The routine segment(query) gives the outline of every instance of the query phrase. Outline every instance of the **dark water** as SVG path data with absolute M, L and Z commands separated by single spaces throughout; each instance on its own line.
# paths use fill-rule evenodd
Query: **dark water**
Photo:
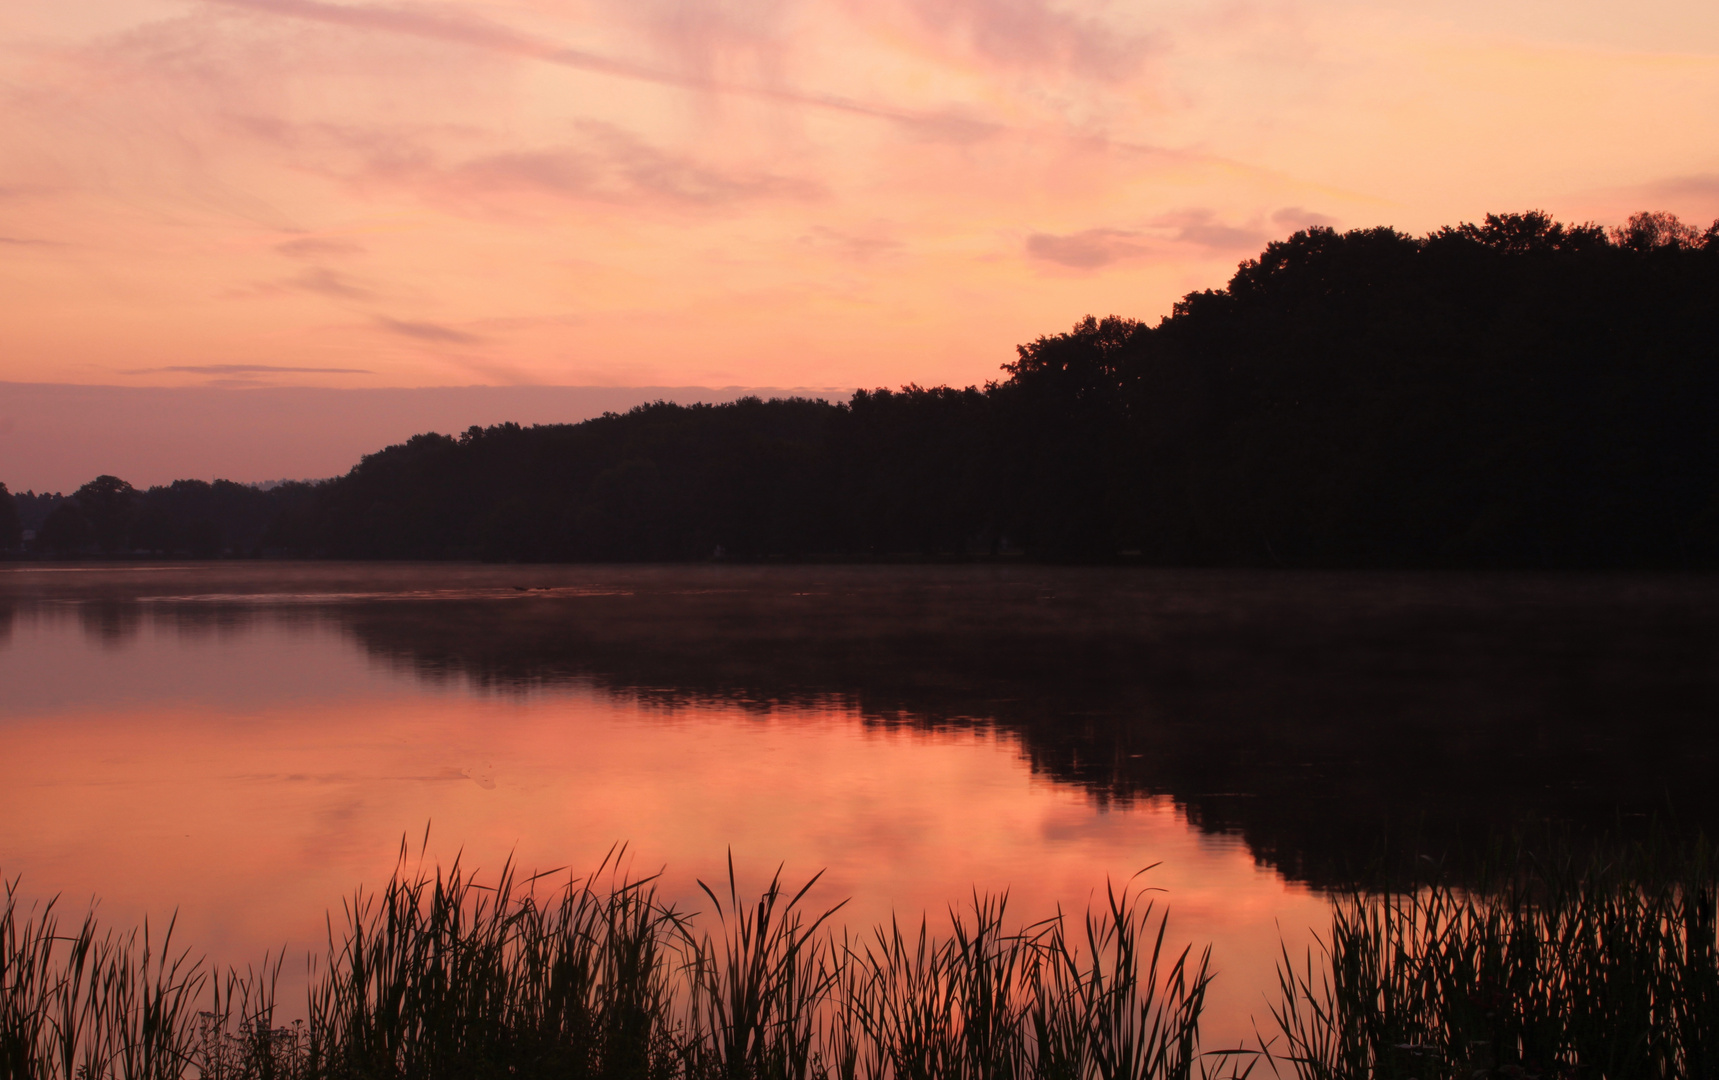
M 819 898 L 852 898 L 850 922 L 942 909 L 977 889 L 1009 889 L 1023 918 L 1083 905 L 1093 890 L 1150 864 L 1184 938 L 1216 943 L 1219 1026 L 1243 1031 L 1269 980 L 1279 934 L 1298 946 L 1323 918 L 1322 888 L 1390 877 L 1427 855 L 1461 875 L 1500 834 L 1592 836 L 1667 826 L 1712 828 L 1719 804 L 1709 793 L 1719 744 L 1719 583 L 1709 579 L 1163 572 L 1025 567 L 481 567 L 229 564 L 0 569 L 0 870 L 42 893 L 99 894 L 115 919 L 177 908 L 199 944 L 226 960 L 308 943 L 351 886 L 385 877 L 405 833 L 441 859 L 587 867 L 619 840 L 690 899 L 733 849 L 743 875 L 827 873 Z

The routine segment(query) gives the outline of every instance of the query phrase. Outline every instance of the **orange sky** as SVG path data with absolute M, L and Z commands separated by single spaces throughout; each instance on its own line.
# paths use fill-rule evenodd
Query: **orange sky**
M 1646 207 L 1706 223 L 1719 213 L 1719 4 L 1681 0 L 1649 4 L 1312 0 L 1128 3 L 1099 0 L 397 0 L 7 0 L 0 24 L 0 380 L 133 385 L 431 386 L 468 384 L 834 386 L 980 381 L 1020 343 L 1090 312 L 1157 318 L 1182 291 L 1222 283 L 1239 259 L 1305 222 L 1425 229 L 1492 211 L 1533 208 L 1609 224 Z

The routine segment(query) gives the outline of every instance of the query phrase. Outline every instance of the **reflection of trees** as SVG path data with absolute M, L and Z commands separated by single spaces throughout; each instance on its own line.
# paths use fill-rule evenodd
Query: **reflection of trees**
M 1715 761 L 1719 609 L 1671 583 L 1403 577 L 1128 574 L 1033 571 L 1016 577 L 914 570 L 869 575 L 806 568 L 728 578 L 732 590 L 689 594 L 674 573 L 639 572 L 628 595 L 355 606 L 336 610 L 367 650 L 428 679 L 462 678 L 503 692 L 576 680 L 675 708 L 717 702 L 762 709 L 840 701 L 870 721 L 930 729 L 984 723 L 1015 735 L 1035 770 L 1107 801 L 1170 795 L 1202 829 L 1241 834 L 1259 857 L 1296 876 L 1325 882 L 1358 873 L 1391 839 L 1393 857 L 1477 851 L 1496 831 L 1558 821 L 1585 833 L 1671 814 L 1698 825 L 1717 815 L 1705 792 Z
M 81 603 L 77 609 L 80 627 L 85 636 L 109 648 L 121 648 L 131 643 L 140 633 L 145 614 L 144 610 L 136 604 L 113 600 Z

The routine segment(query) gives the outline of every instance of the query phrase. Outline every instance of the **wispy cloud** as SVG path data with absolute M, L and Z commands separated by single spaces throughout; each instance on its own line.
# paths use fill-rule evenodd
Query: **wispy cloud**
M 1256 226 L 1237 226 L 1224 223 L 1215 210 L 1208 208 L 1194 208 L 1163 215 L 1152 222 L 1153 226 L 1166 230 L 1174 241 L 1219 251 L 1251 250 L 1260 247 L 1269 237 L 1264 230 Z
M 1583 213 L 1607 224 L 1619 224 L 1631 214 L 1644 211 L 1668 211 L 1703 227 L 1719 216 L 1719 173 L 1688 173 L 1623 185 L 1596 187 L 1576 195 L 1573 200 Z
M 297 124 L 270 118 L 228 116 L 231 127 L 306 161 L 306 168 L 361 191 L 383 184 L 400 187 L 449 208 L 480 206 L 513 217 L 523 210 L 516 197 L 525 194 L 647 208 L 651 206 L 712 209 L 759 202 L 805 202 L 826 196 L 822 181 L 787 174 L 746 161 L 726 163 L 696 148 L 664 148 L 616 124 L 580 120 L 554 144 L 473 154 L 443 130 L 382 124 L 351 125 Z M 301 239 L 276 244 L 275 251 L 297 260 L 360 254 L 365 247 L 341 240 Z
M 441 344 L 472 344 L 482 341 L 480 337 L 431 322 L 394 319 L 386 316 L 377 316 L 376 324 L 388 332 L 416 340 Z
M 983 59 L 1017 70 L 1041 72 L 1052 70 L 1080 77 L 1108 81 L 1127 78 L 1139 72 L 1150 57 L 1163 51 L 1163 43 L 1153 36 L 1131 33 L 1093 17 L 1080 15 L 1041 0 L 909 0 L 908 6 L 925 26 Z
M 1269 239 L 1269 233 L 1256 224 L 1234 225 L 1226 223 L 1210 208 L 1191 208 L 1161 215 L 1140 228 L 1099 227 L 1066 234 L 1035 233 L 1028 236 L 1024 247 L 1029 258 L 1075 269 L 1093 270 L 1119 262 L 1145 257 L 1153 251 L 1150 241 L 1192 246 L 1214 252 L 1252 251 Z
M 368 369 L 325 367 L 308 367 L 252 364 L 213 364 L 209 365 L 177 365 L 123 370 L 122 374 L 137 375 L 164 373 L 177 373 L 222 376 L 237 376 L 267 374 L 374 374 Z
M 1273 224 L 1287 230 L 1294 231 L 1316 227 L 1335 227 L 1337 220 L 1327 215 L 1311 211 L 1299 206 L 1291 206 L 1279 209 L 1272 214 L 1270 219 Z
M 307 259 L 346 256 L 360 254 L 366 250 L 363 245 L 350 240 L 335 238 L 303 237 L 274 245 L 274 250 L 287 257 L 297 259 Z
M 1149 250 L 1137 232 L 1113 228 L 1095 228 L 1064 235 L 1037 233 L 1029 235 L 1024 243 L 1028 257 L 1070 268 L 1092 270 L 1124 260 L 1143 256 Z
M 1686 210 L 1688 212 L 1719 213 L 1719 174 L 1709 173 L 1673 177 L 1651 182 L 1642 186 L 1639 190 L 1645 199 L 1658 200 L 1665 203 L 1699 207 L 1700 211 Z M 1644 206 L 1640 209 L 1657 209 L 1661 208 Z
M 999 125 L 938 110 L 912 110 L 864 101 L 837 94 L 721 80 L 701 74 L 688 74 L 635 61 L 568 47 L 488 20 L 460 13 L 430 12 L 393 7 L 323 3 L 319 0 L 205 0 L 209 3 L 265 15 L 313 21 L 356 29 L 408 35 L 502 53 L 602 75 L 701 92 L 738 95 L 895 122 L 927 134 L 941 134 L 960 139 L 997 129 Z
M 441 179 L 452 187 L 465 190 L 533 190 L 549 194 L 621 202 L 642 200 L 706 206 L 715 206 L 762 199 L 805 200 L 822 194 L 822 186 L 807 180 L 760 171 L 725 168 L 704 162 L 689 154 L 667 152 L 611 125 L 588 123 L 579 126 L 584 138 L 579 144 L 541 150 L 509 152 L 478 157 L 441 172 Z
M 800 240 L 802 245 L 832 252 L 845 259 L 858 262 L 867 262 L 882 256 L 901 252 L 906 246 L 903 241 L 876 231 L 846 231 L 814 224 Z
M 300 274 L 283 282 L 286 287 L 341 299 L 358 300 L 370 299 L 373 295 L 371 291 L 355 284 L 340 274 L 323 267 L 310 267 Z

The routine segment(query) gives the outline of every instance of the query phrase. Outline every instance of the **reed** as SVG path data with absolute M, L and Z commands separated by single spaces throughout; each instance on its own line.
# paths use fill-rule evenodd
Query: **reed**
M 0 1075 L 10 1080 L 68 1080 L 119 1077 L 128 1080 L 168 1080 L 182 1076 L 196 1057 L 200 1023 L 195 1004 L 209 980 L 200 960 L 193 960 L 185 949 L 174 953 L 172 921 L 158 939 L 147 924 L 124 935 L 100 929 L 92 911 L 71 934 L 61 934 L 55 902 L 20 911 L 17 879 L 6 881 L 4 908 L 0 913 Z
M 1489 884 L 1466 890 L 1435 882 L 1380 894 L 1356 894 L 1336 901 L 1329 937 L 1297 964 L 1285 953 L 1279 965 L 1280 997 L 1273 1011 L 1281 1041 L 1265 1055 L 1303 1080 L 1358 1078 L 1602 1077 L 1612 1080 L 1719 1076 L 1719 960 L 1716 955 L 1713 860 L 1704 842 L 1690 847 L 1643 846 L 1613 858 L 1588 860 L 1513 858 Z
M 593 874 L 550 889 L 542 875 L 522 876 L 509 864 L 490 882 L 478 882 L 463 869 L 399 871 L 379 893 L 358 892 L 328 919 L 327 949 L 312 970 L 303 1023 L 274 1025 L 279 963 L 216 975 L 148 930 L 115 937 L 88 915 L 72 933 L 62 933 L 54 903 L 21 909 L 16 880 L 8 883 L 0 931 L 0 1080 L 484 1080 L 489 1077 L 636 1078 L 643 1080 L 1028 1080 L 1182 1080 L 1201 1067 L 1197 1030 L 1209 974 L 1208 955 L 1166 949 L 1166 918 L 1132 886 L 1115 889 L 1082 920 L 1053 919 L 1011 929 L 1005 897 L 974 896 L 970 909 L 951 913 L 951 933 L 905 932 L 896 921 L 860 939 L 832 931 L 828 912 L 806 910 L 807 885 L 790 892 L 778 873 L 755 899 L 742 896 L 731 865 L 725 887 L 702 886 L 713 907 L 702 921 L 661 901 L 654 880 L 621 874 L 618 849 Z
M 595 1077 L 675 1076 L 681 1056 L 672 1006 L 684 932 L 680 915 L 656 900 L 652 879 L 630 880 L 616 874 L 612 857 L 594 874 L 544 898 L 536 893 L 542 874 L 520 879 L 507 864 L 492 885 L 476 883 L 457 861 L 447 872 L 395 876 L 379 896 L 359 893 L 344 906 L 342 925 L 329 924 L 327 971 L 310 985 L 308 1038 L 301 1071 L 308 1077 L 401 1078 L 520 1076 Z

